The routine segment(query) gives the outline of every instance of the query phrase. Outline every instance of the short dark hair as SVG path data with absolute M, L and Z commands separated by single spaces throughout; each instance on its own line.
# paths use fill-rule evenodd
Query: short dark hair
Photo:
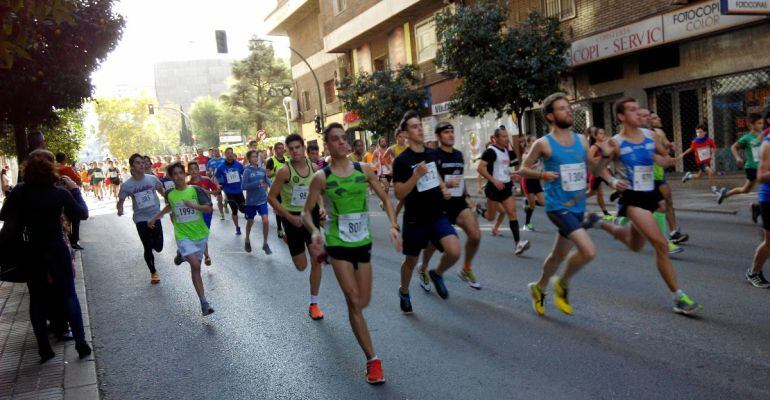
M 234 151 L 232 147 L 228 147 L 225 149 L 225 153 L 228 151 Z
M 543 106 L 542 110 L 543 114 L 543 118 L 545 118 L 547 122 L 547 114 L 553 113 L 554 109 L 554 103 L 559 100 L 566 100 L 569 104 L 569 100 L 567 94 L 561 92 L 557 92 L 550 95 L 543 100 Z
M 252 154 L 256 154 L 259 152 L 256 150 L 248 150 L 246 154 L 246 160 L 248 163 Z
M 613 106 L 613 109 L 615 113 L 615 118 L 617 119 L 618 114 L 622 114 L 625 112 L 626 106 L 625 108 L 626 103 L 634 102 L 638 102 L 637 101 L 634 97 L 629 96 L 625 96 L 615 102 Z
M 143 156 L 137 153 L 135 153 L 131 155 L 128 160 L 130 165 L 132 165 L 136 158 L 148 159 L 150 157 L 146 156 L 143 157 Z
M 496 128 L 493 134 L 494 137 L 497 137 L 500 132 L 507 134 L 507 130 L 503 129 L 499 128 Z
M 66 154 L 62 153 L 64 152 L 59 152 L 55 154 L 55 159 L 57 163 L 62 163 L 66 161 L 67 159 Z
M 178 168 L 182 170 L 182 172 L 186 172 L 185 168 L 182 162 L 177 161 L 172 163 L 167 166 L 166 171 L 167 177 L 171 177 L 174 170 Z
M 302 137 L 302 136 L 296 133 L 291 133 L 293 134 L 288 135 L 285 140 L 285 144 L 288 146 L 291 142 L 299 141 L 304 147 L 305 143 Z
M 281 142 L 276 142 L 273 147 L 274 151 L 278 146 L 282 146 L 285 144 Z
M 256 140 L 252 140 L 248 142 L 248 144 L 249 146 L 253 144 L 257 144 L 258 142 Z
M 762 119 L 762 116 L 758 113 L 750 113 L 747 117 L 748 122 L 751 124 L 755 123 L 757 121 Z
M 420 116 L 418 112 L 414 110 L 408 110 L 404 115 L 399 125 L 401 131 L 407 131 L 408 126 L 407 121 L 413 118 L 417 118 L 420 119 Z
M 193 166 L 200 168 L 197 163 L 198 162 L 193 161 L 189 161 L 191 162 L 188 162 L 187 167 L 188 171 Z
M 344 131 L 345 130 L 342 124 L 341 124 L 337 122 L 332 122 L 325 127 L 323 131 L 323 138 L 324 142 L 328 141 L 328 136 L 330 132 L 334 129 L 340 129 Z
M 363 144 L 363 141 L 360 139 L 355 139 L 353 142 L 352 146 L 354 147 L 359 143 Z
M 703 123 L 699 123 L 696 128 L 697 130 L 701 130 L 705 132 L 708 132 L 708 128 L 707 124 Z
M 320 151 L 320 147 L 315 143 L 309 143 L 307 146 L 307 151 L 308 153 L 311 151 Z

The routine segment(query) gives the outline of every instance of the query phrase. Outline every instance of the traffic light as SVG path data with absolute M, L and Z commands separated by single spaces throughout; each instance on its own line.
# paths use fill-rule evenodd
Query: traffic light
M 222 30 L 216 30 L 215 33 L 217 48 L 217 52 L 220 54 L 227 54 L 228 52 L 227 39 L 226 35 L 226 31 Z
M 154 115 L 154 105 L 152 104 L 148 104 L 148 109 L 149 115 Z
M 320 133 L 324 130 L 323 129 L 321 121 L 321 118 L 318 114 L 314 119 L 315 125 L 315 131 L 316 133 Z

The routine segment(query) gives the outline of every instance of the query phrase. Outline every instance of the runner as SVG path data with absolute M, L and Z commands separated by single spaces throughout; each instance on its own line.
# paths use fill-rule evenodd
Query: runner
M 763 240 L 757 248 L 753 260 L 752 267 L 746 272 L 745 277 L 749 283 L 758 288 L 770 288 L 770 284 L 764 276 L 763 269 L 765 263 L 770 255 L 770 137 L 764 137 L 760 149 L 760 153 L 758 169 L 758 179 L 760 183 L 758 198 L 761 212 L 763 229 Z
M 391 224 L 390 237 L 397 250 L 401 250 L 401 241 L 394 211 L 388 197 L 379 184 L 377 175 L 366 165 L 347 159 L 347 145 L 344 127 L 338 123 L 331 123 L 324 129 L 324 141 L 331 154 L 332 160 L 330 165 L 315 173 L 312 179 L 302 217 L 305 228 L 311 232 L 312 246 L 318 254 L 326 251 L 338 282 L 347 302 L 350 324 L 356 338 L 366 357 L 366 381 L 371 384 L 385 383 L 380 360 L 374 351 L 371 338 L 363 312 L 370 302 L 372 285 L 372 274 L 371 257 L 372 239 L 369 229 L 368 197 L 367 188 L 371 188 L 384 203 L 388 218 Z M 322 200 L 322 194 L 326 195 L 330 218 L 328 226 L 322 234 L 315 224 L 313 216 L 315 204 Z
M 589 172 L 589 188 L 586 194 L 586 198 L 589 198 L 595 195 L 598 204 L 606 220 L 614 220 L 614 217 L 607 209 L 603 194 L 602 183 L 609 185 L 601 176 L 595 176 Z M 588 129 L 590 134 L 587 138 L 591 147 L 591 154 L 596 158 L 600 153 L 600 145 L 606 141 L 606 134 L 603 128 L 592 127 Z
M 191 185 L 196 186 L 204 190 L 209 196 L 209 200 L 211 203 L 211 195 L 217 195 L 221 192 L 217 184 L 213 182 L 209 177 L 201 176 L 201 172 L 199 168 L 202 163 L 198 163 L 197 161 L 188 162 L 188 173 L 189 177 L 188 184 Z M 210 228 L 213 216 L 213 212 L 204 212 L 202 215 L 207 228 Z M 207 242 L 204 253 L 204 262 L 206 266 L 210 266 L 212 262 L 209 252 Z
M 322 158 L 320 154 L 320 150 L 317 144 L 312 143 L 307 146 L 307 151 L 308 159 L 320 169 L 323 169 L 328 163 Z
M 152 160 L 150 156 L 145 155 L 143 158 L 144 158 L 145 163 L 144 172 L 145 174 L 154 175 L 153 169 L 152 164 L 153 166 Z M 129 162 L 129 167 L 131 167 L 130 163 Z
M 164 197 L 165 192 L 161 183 L 155 175 L 145 173 L 146 165 L 144 158 L 140 155 L 135 153 L 129 157 L 129 163 L 131 167 L 131 178 L 125 181 L 120 187 L 116 207 L 118 217 L 124 215 L 124 202 L 127 196 L 132 199 L 133 219 L 144 250 L 144 258 L 151 275 L 151 283 L 156 284 L 160 282 L 160 277 L 155 267 L 153 251 L 160 253 L 163 248 L 163 237 L 162 224 L 150 228 L 147 223 L 160 211 L 160 203 L 156 192 Z
M 274 155 L 268 159 L 265 166 L 268 173 L 268 178 L 274 181 L 277 173 L 286 163 L 287 161 L 284 156 L 285 152 L 285 145 L 279 142 L 274 145 Z M 282 218 L 275 210 L 275 215 L 277 230 L 277 234 L 278 238 L 283 239 L 285 234 L 282 224 Z M 280 193 L 277 198 L 279 203 L 282 201 Z
M 379 178 L 385 192 L 388 193 L 390 188 L 390 184 L 392 181 L 392 169 L 394 156 L 390 148 L 387 147 L 387 139 L 381 136 L 378 140 L 378 146 L 373 155 L 373 157 L 377 165 L 377 171 L 379 175 Z M 402 134 L 397 133 L 397 137 Z
M 246 154 L 246 158 L 250 163 L 244 171 L 243 176 L 242 189 L 247 192 L 244 214 L 247 221 L 245 243 L 245 251 L 250 253 L 252 249 L 250 241 L 250 233 L 257 213 L 260 215 L 262 224 L 263 242 L 262 250 L 268 255 L 273 254 L 267 242 L 269 230 L 267 195 L 271 181 L 267 176 L 267 172 L 263 167 L 259 165 L 259 153 L 255 150 L 249 150 Z
M 696 129 L 696 138 L 693 139 L 689 148 L 677 157 L 677 160 L 683 159 L 687 154 L 694 153 L 696 168 L 696 173 L 689 171 L 682 177 L 682 182 L 685 183 L 692 179 L 699 179 L 704 171 L 707 173 L 712 193 L 717 194 L 718 192 L 714 179 L 714 171 L 711 165 L 712 159 L 712 155 L 716 154 L 717 147 L 715 142 L 709 137 L 707 137 L 707 125 L 701 123 Z
M 364 152 L 365 148 L 362 140 L 357 139 L 353 142 L 352 151 L 348 156 L 351 161 L 360 163 L 364 163 Z
M 226 200 L 232 214 L 232 220 L 236 229 L 235 235 L 241 235 L 238 217 L 238 211 L 242 212 L 245 204 L 245 200 L 241 186 L 241 182 L 244 168 L 242 164 L 237 161 L 232 148 L 228 147 L 225 151 L 225 161 L 216 170 L 213 176 L 217 184 L 221 186 L 223 191 L 226 196 Z
M 206 168 L 208 177 L 215 178 L 216 172 L 225 160 L 221 155 L 219 148 L 214 148 L 209 150 L 210 158 L 207 164 Z M 220 215 L 220 220 L 224 221 L 225 219 L 224 212 L 227 212 L 227 205 L 224 200 L 223 195 L 221 192 L 216 195 L 217 201 L 217 205 Z
M 531 223 L 531 219 L 533 215 L 536 206 L 538 205 L 542 207 L 545 203 L 541 182 L 539 176 L 536 178 L 531 178 L 522 176 L 523 184 L 521 185 L 524 193 L 526 195 L 525 206 L 525 223 L 521 230 L 534 233 L 534 228 Z M 526 137 L 527 145 L 524 157 L 531 149 L 538 138 L 531 136 Z M 542 172 L 542 166 L 539 159 L 532 164 L 532 169 L 537 172 Z
M 653 169 L 656 163 L 664 167 L 672 166 L 676 161 L 669 156 L 663 145 L 654 139 L 654 133 L 642 128 L 643 120 L 639 113 L 639 107 L 635 99 L 627 96 L 616 102 L 614 106 L 616 117 L 621 123 L 620 133 L 612 138 L 614 149 L 610 157 L 615 163 L 615 170 L 623 179 L 612 178 L 610 182 L 612 187 L 621 192 L 619 216 L 628 218 L 631 222 L 631 226 L 620 226 L 607 221 L 598 222 L 602 228 L 633 251 L 640 251 L 647 240 L 654 246 L 659 273 L 673 295 L 675 312 L 689 315 L 699 311 L 701 306 L 689 298 L 678 286 L 672 264 L 669 258 L 667 239 L 656 224 L 656 220 L 652 213 L 659 208 L 662 198 L 661 193 L 655 190 Z
M 104 196 L 103 189 L 103 185 L 105 178 L 104 173 L 102 169 L 100 164 L 96 162 L 92 162 L 91 167 L 88 171 L 89 176 L 91 184 L 93 188 L 96 198 L 100 201 L 102 201 Z
M 208 163 L 211 159 L 204 154 L 204 148 L 197 148 L 196 151 L 197 154 L 194 160 L 198 165 L 199 176 L 206 176 L 207 173 Z M 209 154 L 211 154 L 211 148 L 210 150 Z
M 305 155 L 305 146 L 302 137 L 297 134 L 291 134 L 285 138 L 285 146 L 288 148 L 291 160 L 278 170 L 269 191 L 268 201 L 276 213 L 282 217 L 282 224 L 285 229 L 285 238 L 293 262 L 298 271 L 304 271 L 307 267 L 306 247 L 311 243 L 310 233 L 302 225 L 301 213 L 305 206 L 309 186 L 314 172 L 318 169 Z M 321 264 L 317 254 L 311 253 L 310 290 L 309 316 L 314 320 L 321 320 L 325 316 L 318 305 L 318 296 L 322 275 Z M 320 208 L 314 206 L 312 217 L 316 226 L 320 226 Z
M 729 190 L 723 187 L 719 191 L 717 199 L 718 204 L 722 204 L 728 198 L 738 194 L 743 194 L 750 193 L 753 189 L 756 183 L 758 162 L 762 140 L 764 136 L 762 132 L 764 122 L 761 115 L 754 113 L 748 115 L 747 121 L 750 132 L 746 133 L 735 143 L 731 147 L 731 151 L 736 161 L 737 168 L 744 168 L 747 180 L 743 186 Z M 753 215 L 756 215 L 757 206 L 753 203 L 752 205 Z M 744 149 L 745 159 L 740 156 L 739 150 Z
M 435 153 L 438 157 L 438 172 L 450 192 L 451 198 L 445 201 L 446 213 L 450 223 L 461 227 L 466 234 L 465 255 L 463 267 L 459 273 L 460 279 L 467 283 L 471 288 L 480 290 L 481 286 L 472 269 L 472 262 L 480 244 L 481 234 L 478 222 L 473 210 L 474 206 L 466 189 L 464 178 L 464 162 L 463 153 L 453 147 L 455 143 L 455 135 L 453 126 L 447 122 L 440 122 L 435 129 L 435 134 L 440 144 L 439 150 Z M 429 262 L 436 248 L 430 243 L 423 252 L 423 261 L 419 271 L 420 277 L 420 286 L 426 291 L 430 292 L 430 281 L 427 272 Z
M 530 247 L 530 242 L 526 240 L 520 241 L 519 225 L 516 214 L 516 207 L 510 170 L 510 156 L 508 151 L 509 139 L 507 132 L 498 128 L 494 132 L 495 142 L 482 155 L 477 170 L 487 181 L 485 191 L 487 208 L 477 207 L 479 214 L 489 221 L 495 220 L 501 207 L 508 216 L 509 224 L 516 245 L 514 255 L 520 255 Z
M 437 294 L 444 300 L 449 294 L 443 280 L 443 274 L 456 262 L 460 255 L 460 241 L 441 204 L 452 196 L 438 173 L 439 158 L 436 151 L 424 148 L 424 134 L 420 117 L 416 111 L 407 111 L 400 124 L 400 129 L 405 132 L 409 140 L 409 147 L 400 154 L 394 162 L 394 190 L 396 197 L 404 202 L 403 231 L 403 252 L 405 259 L 401 268 L 401 286 L 399 290 L 400 308 L 405 313 L 411 313 L 412 309 L 409 288 L 410 281 L 420 253 L 430 243 L 444 253 L 436 269 L 432 269 L 428 273 L 435 286 Z
M 205 297 L 204 288 L 200 272 L 201 263 L 208 239 L 209 231 L 202 217 L 202 213 L 212 213 L 213 210 L 209 196 L 205 191 L 196 186 L 187 186 L 185 168 L 181 162 L 173 162 L 167 168 L 167 175 L 172 177 L 176 187 L 166 194 L 167 205 L 148 222 L 149 229 L 155 229 L 157 221 L 165 214 L 172 213 L 172 218 L 178 250 L 177 255 L 174 260 L 176 265 L 181 265 L 185 260 L 190 264 L 192 282 L 199 299 L 203 317 L 211 314 L 215 311 Z
M 121 182 L 121 174 L 119 168 L 116 167 L 113 161 L 109 161 L 108 165 L 109 165 L 107 172 L 108 177 L 110 181 L 109 191 L 113 198 L 117 199 L 120 186 Z
M 529 284 L 533 307 L 537 315 L 544 315 L 545 311 L 544 303 L 549 282 L 553 285 L 555 296 L 554 305 L 562 312 L 569 315 L 573 314 L 573 308 L 568 299 L 569 284 L 572 276 L 595 257 L 596 249 L 594 244 L 583 225 L 586 199 L 586 176 L 587 166 L 605 179 L 610 179 L 610 174 L 606 167 L 606 161 L 600 163 L 602 148 L 598 157 L 589 146 L 585 137 L 576 133 L 571 129 L 574 122 L 574 118 L 567 95 L 563 93 L 556 93 L 547 97 L 543 102 L 543 113 L 546 120 L 551 125 L 552 131 L 543 138 L 537 140 L 526 155 L 520 173 L 529 178 L 537 178 L 545 181 L 545 208 L 548 217 L 558 230 L 553 248 L 543 264 L 540 279 Z M 561 276 L 555 275 L 563 260 L 567 261 L 565 270 Z M 535 165 L 541 159 L 544 165 L 544 171 L 536 170 Z M 593 216 L 594 221 L 601 217 Z M 610 153 L 612 149 L 608 148 L 606 153 Z M 574 244 L 575 250 L 570 251 Z

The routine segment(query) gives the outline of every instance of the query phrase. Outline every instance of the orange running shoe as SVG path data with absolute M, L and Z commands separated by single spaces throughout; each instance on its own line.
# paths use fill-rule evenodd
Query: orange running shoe
M 316 320 L 320 320 L 324 318 L 324 313 L 322 312 L 317 304 L 310 304 L 309 309 L 309 315 L 311 319 Z
M 159 274 L 156 273 L 152 273 L 151 276 L 151 283 L 153 284 L 157 284 L 160 282 L 160 278 Z
M 384 375 L 382 370 L 381 361 L 378 359 L 377 359 L 367 362 L 366 371 L 366 377 L 367 383 L 374 385 L 384 383 L 385 381 Z

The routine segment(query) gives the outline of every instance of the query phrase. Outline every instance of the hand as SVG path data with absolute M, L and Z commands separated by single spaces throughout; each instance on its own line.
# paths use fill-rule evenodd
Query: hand
M 192 201 L 188 200 L 184 200 L 183 202 L 186 207 L 194 208 L 195 204 Z
M 512 180 L 516 181 L 520 181 L 521 180 L 521 176 L 517 171 L 513 173 L 511 173 L 510 177 L 511 175 Z
M 296 227 L 301 227 L 303 226 L 302 221 L 300 216 L 294 215 L 290 215 L 290 218 L 288 218 L 289 222 Z
M 390 231 L 390 239 L 396 250 L 399 254 L 402 250 L 402 240 L 400 234 L 396 228 L 392 227 Z
M 443 197 L 445 200 L 449 200 L 451 198 L 451 194 L 449 191 L 449 189 L 444 186 L 440 188 L 441 189 Z
M 614 154 L 616 148 L 616 144 L 614 140 L 606 140 L 601 143 L 598 143 L 597 146 L 600 150 L 602 156 L 605 157 L 611 157 L 612 154 Z
M 327 213 L 325 209 L 324 208 L 320 208 L 319 213 L 319 217 L 321 220 L 325 220 L 327 216 Z
M 503 183 L 496 179 L 494 179 L 491 181 L 494 187 L 498 190 L 503 190 L 505 186 Z
M 64 185 L 67 190 L 73 190 L 78 188 L 77 184 L 70 178 L 66 176 L 61 176 L 61 181 Z
M 541 179 L 548 182 L 553 181 L 559 178 L 559 173 L 551 171 L 546 171 L 541 174 Z
M 323 236 L 320 231 L 316 229 L 311 236 L 311 241 L 310 248 L 311 252 L 317 254 L 321 254 L 324 249 L 324 240 Z
M 627 181 L 622 179 L 617 179 L 619 180 L 616 180 L 612 186 L 612 187 L 618 191 L 622 192 L 628 189 L 628 183 Z
M 742 158 L 738 158 L 737 160 L 736 158 L 736 166 L 739 168 L 743 168 L 744 164 L 744 160 Z
M 419 163 L 417 167 L 415 168 L 414 173 L 418 178 L 420 178 L 426 174 L 428 170 L 426 165 L 424 161 Z
M 148 228 L 153 229 L 155 228 L 155 224 L 157 220 L 158 219 L 154 217 L 148 221 L 147 224 Z

